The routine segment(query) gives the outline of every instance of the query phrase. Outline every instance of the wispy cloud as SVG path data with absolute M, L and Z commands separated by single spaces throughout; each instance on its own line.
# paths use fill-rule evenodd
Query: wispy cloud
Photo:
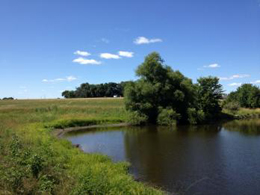
M 70 82 L 76 80 L 77 78 L 73 76 L 68 76 L 64 78 L 49 79 L 43 79 L 42 82 L 48 83 L 61 82 L 65 81 Z
M 162 42 L 162 39 L 158 38 L 155 38 L 149 39 L 145 37 L 141 37 L 143 36 L 139 37 L 134 40 L 134 44 L 139 45 L 144 44 L 148 44 L 153 43 Z
M 101 64 L 101 62 L 93 59 L 87 59 L 80 57 L 73 60 L 74 63 L 77 63 L 85 65 L 97 65 Z
M 212 64 L 203 66 L 205 68 L 217 68 L 222 67 L 218 64 L 216 63 Z
M 124 51 L 120 51 L 118 52 L 119 56 L 125 57 L 132 58 L 134 54 L 133 52 Z
M 77 50 L 78 51 L 74 52 L 75 55 L 86 56 L 84 57 L 89 56 L 92 55 L 90 53 L 85 51 L 81 51 Z
M 69 82 L 76 80 L 77 80 L 77 78 L 73 76 L 70 76 L 66 77 L 66 80 Z
M 260 80 L 256 80 L 256 81 L 251 82 L 251 84 L 260 84 Z
M 103 38 L 102 37 L 101 42 L 107 43 L 105 44 L 109 44 L 110 42 L 111 41 L 105 38 Z
M 230 83 L 232 84 L 227 84 L 230 86 L 240 86 L 244 83 Z M 246 82 L 246 83 L 255 84 L 260 84 L 260 80 L 255 80 L 257 81 L 250 82 Z
M 231 83 L 227 85 L 231 86 L 241 86 L 243 84 L 241 83 Z
M 107 59 L 119 59 L 122 58 L 118 55 L 109 53 L 101 53 L 100 56 L 100 58 Z
M 224 81 L 225 80 L 230 80 L 244 78 L 250 77 L 250 75 L 248 74 L 237 74 L 233 75 L 229 77 L 219 77 L 219 79 Z

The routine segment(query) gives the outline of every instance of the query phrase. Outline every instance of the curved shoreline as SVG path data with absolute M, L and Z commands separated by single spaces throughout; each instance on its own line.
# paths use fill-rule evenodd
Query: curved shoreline
M 60 129 L 62 128 L 56 129 L 53 131 L 53 135 L 54 135 L 59 138 L 60 138 L 65 134 L 70 132 L 79 131 L 83 131 L 89 129 L 103 128 L 116 127 L 123 127 L 130 126 L 130 124 L 128 123 L 120 123 L 116 124 L 107 124 L 93 125 L 77 127 L 71 127 Z
M 71 132 L 80 131 L 84 131 L 90 129 L 103 128 L 118 127 L 122 127 L 131 126 L 131 124 L 129 123 L 117 123 L 115 124 L 101 124 L 95 125 L 81 126 L 62 128 L 58 128 L 53 130 L 52 134 L 57 137 L 60 138 L 65 134 Z M 256 113 L 238 114 L 233 114 L 222 113 L 224 114 L 220 119 L 219 121 L 232 120 L 238 120 L 256 118 L 260 118 L 260 113 Z

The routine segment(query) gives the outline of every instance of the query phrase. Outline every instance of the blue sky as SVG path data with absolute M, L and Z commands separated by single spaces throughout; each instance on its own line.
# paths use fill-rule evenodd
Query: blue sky
M 0 66 L 1 70 L 0 83 L 0 98 L 11 96 L 17 98 L 53 98 L 60 97 L 62 90 L 73 89 L 84 82 L 94 83 L 111 82 L 117 82 L 136 79 L 134 71 L 138 65 L 142 63 L 146 55 L 153 51 L 159 52 L 167 65 L 171 66 L 175 70 L 179 70 L 195 82 L 198 77 L 211 75 L 219 77 L 227 93 L 233 90 L 242 83 L 254 83 L 260 86 L 260 0 L 138 0 L 65 0 L 0 0 Z

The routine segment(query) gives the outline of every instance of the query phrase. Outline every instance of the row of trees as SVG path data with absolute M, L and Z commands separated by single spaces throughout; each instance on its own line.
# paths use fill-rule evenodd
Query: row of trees
M 84 83 L 80 85 L 80 87 L 76 88 L 76 90 L 67 91 L 69 90 L 62 92 L 62 96 L 66 98 L 78 98 L 97 97 L 110 97 L 119 96 L 117 97 L 123 96 L 123 93 L 124 87 L 127 82 L 116 83 L 110 82 L 111 83 L 98 84 L 94 84 Z
M 219 103 L 222 97 L 223 93 L 222 87 L 219 83 L 218 77 L 206 77 L 198 79 L 196 84 L 193 84 L 191 80 L 178 71 L 173 71 L 171 67 L 164 65 L 164 62 L 158 53 L 154 52 L 147 56 L 142 64 L 136 69 L 136 74 L 139 78 L 137 81 L 128 83 L 125 88 L 125 99 L 126 109 L 131 112 L 132 123 L 138 124 L 147 122 L 151 123 L 155 123 L 163 125 L 170 125 L 174 123 L 188 123 L 193 124 L 202 123 L 206 121 L 212 120 L 219 116 L 221 112 L 221 107 Z
M 13 97 L 5 97 L 2 100 L 14 100 L 14 98 Z M 1 100 L 1 99 L 0 100 Z
M 225 107 L 228 108 L 234 109 L 239 107 L 252 108 L 259 108 L 260 106 L 260 91 L 259 87 L 255 86 L 251 84 L 244 84 L 238 88 L 235 92 L 232 92 L 230 93 L 225 101 Z

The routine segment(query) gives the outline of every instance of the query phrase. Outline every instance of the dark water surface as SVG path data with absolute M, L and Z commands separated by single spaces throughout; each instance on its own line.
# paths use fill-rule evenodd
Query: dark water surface
M 82 149 L 87 152 L 101 153 L 109 156 L 115 161 L 127 161 L 131 163 L 130 173 L 134 175 L 137 179 L 158 186 L 163 189 L 170 192 L 180 192 L 184 194 L 209 195 L 260 195 L 260 120 L 249 120 L 247 121 L 234 121 L 217 125 L 200 126 L 194 127 L 184 126 L 176 128 L 148 127 L 136 128 L 138 127 L 127 127 L 111 129 L 100 129 L 96 131 L 91 131 L 67 134 L 65 137 L 75 144 L 80 144 Z

